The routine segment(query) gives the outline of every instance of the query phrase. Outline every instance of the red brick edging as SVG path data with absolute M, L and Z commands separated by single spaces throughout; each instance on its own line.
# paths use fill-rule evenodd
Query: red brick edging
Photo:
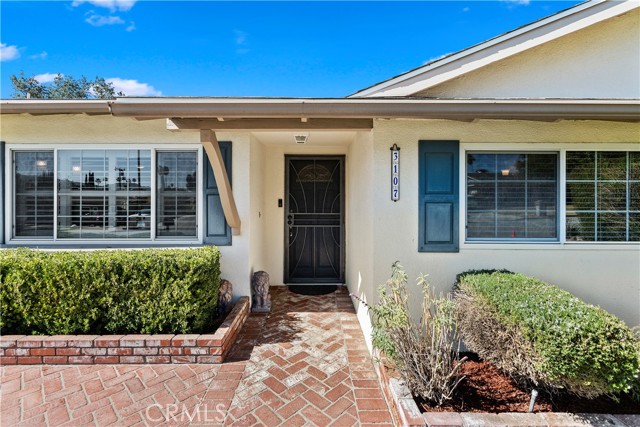
M 249 314 L 249 298 L 242 296 L 214 334 L 192 334 L 124 335 L 70 335 L 36 336 L 12 335 L 0 336 L 0 365 L 57 364 L 150 364 L 173 363 L 222 363 Z
M 377 360 L 374 364 L 380 385 L 394 420 L 394 425 L 405 427 L 471 427 L 475 426 L 498 427 L 506 426 L 521 427 L 536 426 L 543 427 L 591 425 L 607 425 L 625 427 L 638 426 L 640 421 L 640 415 L 632 414 L 624 415 L 573 413 L 522 413 L 514 412 L 506 413 L 430 412 L 421 413 L 408 388 L 395 372 L 390 374 L 383 362 L 384 358 L 377 349 L 374 349 L 374 356 Z

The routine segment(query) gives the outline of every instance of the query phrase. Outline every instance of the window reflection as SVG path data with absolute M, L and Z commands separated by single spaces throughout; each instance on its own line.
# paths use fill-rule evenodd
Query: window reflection
M 487 153 L 468 153 L 467 158 L 467 238 L 513 239 L 524 238 L 557 238 L 557 154 L 520 153 L 505 154 Z
M 130 238 L 150 238 L 151 160 L 150 150 L 58 150 L 58 238 L 107 239 Z
M 53 186 L 54 174 L 53 170 L 54 164 L 52 151 L 35 152 L 14 152 L 15 170 L 15 237 L 53 237 L 53 227 L 54 195 Z
M 197 162 L 197 152 L 157 152 L 157 237 L 181 237 L 188 236 L 197 237 L 197 192 L 197 182 L 196 178 Z
M 640 241 L 640 168 L 640 152 L 602 152 L 574 151 L 567 153 L 566 168 L 567 183 L 566 188 L 566 233 L 568 241 Z

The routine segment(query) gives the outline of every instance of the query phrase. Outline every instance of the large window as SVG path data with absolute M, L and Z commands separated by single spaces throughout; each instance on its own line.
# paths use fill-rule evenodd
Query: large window
M 150 148 L 132 149 L 66 149 L 61 148 L 46 150 L 13 150 L 13 238 L 24 239 L 37 237 L 61 241 L 88 240 L 98 241 L 131 239 L 146 240 L 169 238 L 193 241 L 198 235 L 199 198 L 198 193 L 198 153 L 197 149 L 165 151 Z
M 568 241 L 615 242 L 640 241 L 640 152 L 608 151 L 568 151 L 566 159 L 566 233 Z
M 557 196 L 558 180 L 558 153 L 502 153 L 468 152 L 466 156 L 467 171 L 466 175 L 467 207 L 467 240 L 523 240 L 556 240 L 558 236 Z
M 58 185 L 58 238 L 92 239 L 150 238 L 151 207 L 151 157 L 150 150 L 58 150 Z

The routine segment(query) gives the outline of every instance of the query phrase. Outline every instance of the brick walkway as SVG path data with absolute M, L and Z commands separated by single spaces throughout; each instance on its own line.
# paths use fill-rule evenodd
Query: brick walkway
M 330 295 L 307 297 L 290 293 L 284 288 L 274 288 L 272 294 L 272 313 L 268 315 L 252 315 L 246 323 L 230 356 L 230 361 L 222 365 L 38 366 L 9 366 L 1 368 L 0 425 L 49 426 L 119 425 L 296 426 L 345 426 L 360 425 L 391 426 L 391 419 L 380 389 L 346 288 Z

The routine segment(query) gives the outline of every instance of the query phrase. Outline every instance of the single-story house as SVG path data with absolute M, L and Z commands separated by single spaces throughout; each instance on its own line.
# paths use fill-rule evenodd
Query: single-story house
M 339 99 L 319 98 L 121 98 L 110 100 L 2 100 L 1 105 L 1 176 L 0 241 L 1 247 L 98 248 L 217 245 L 221 248 L 223 276 L 233 283 L 236 296 L 249 295 L 252 272 L 267 270 L 273 286 L 294 283 L 343 283 L 366 302 L 377 300 L 377 287 L 388 278 L 393 261 L 399 260 L 412 278 L 422 271 L 439 290 L 450 290 L 458 273 L 475 268 L 502 268 L 537 276 L 617 315 L 631 326 L 640 324 L 640 28 L 639 1 L 589 1 Z M 371 328 L 365 307 L 356 302 L 364 330 Z

